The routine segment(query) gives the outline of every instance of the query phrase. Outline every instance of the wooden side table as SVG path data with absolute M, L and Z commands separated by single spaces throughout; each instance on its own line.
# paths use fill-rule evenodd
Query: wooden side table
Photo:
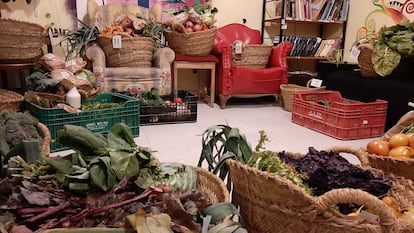
M 198 72 L 199 84 L 199 96 L 203 98 L 213 109 L 215 101 L 215 81 L 216 65 L 219 61 L 214 55 L 200 56 L 189 56 L 178 54 L 177 53 L 173 62 L 173 74 L 174 80 L 173 89 L 177 91 L 178 85 L 178 69 L 203 69 L 210 70 L 210 91 L 209 95 L 204 94 L 201 88 L 201 77 L 200 72 Z
M 24 93 L 26 89 L 26 85 L 25 80 L 26 77 L 25 70 L 27 70 L 31 71 L 36 65 L 36 63 L 12 63 L 14 64 L 1 63 L 0 65 L 0 69 L 2 80 L 2 87 L 5 89 L 10 89 L 8 82 L 7 72 L 10 71 L 17 71 L 19 72 L 19 76 L 21 88 L 21 92 Z

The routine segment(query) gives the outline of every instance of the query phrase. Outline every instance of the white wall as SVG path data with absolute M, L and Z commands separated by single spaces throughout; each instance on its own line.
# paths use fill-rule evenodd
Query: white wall
M 219 10 L 216 16 L 217 21 L 216 26 L 222 26 L 231 23 L 241 23 L 243 18 L 246 19 L 246 25 L 252 28 L 259 30 L 261 29 L 262 7 L 263 2 L 260 0 L 212 0 L 211 3 Z

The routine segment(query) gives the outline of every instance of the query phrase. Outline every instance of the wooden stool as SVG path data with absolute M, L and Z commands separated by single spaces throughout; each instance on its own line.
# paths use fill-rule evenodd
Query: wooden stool
M 7 74 L 8 71 L 17 71 L 19 72 L 19 76 L 21 88 L 21 93 L 24 93 L 26 89 L 26 84 L 25 79 L 26 77 L 25 70 L 29 70 L 29 74 L 31 72 L 36 65 L 36 63 L 12 63 L 14 64 L 1 63 L 0 65 L 0 69 L 2 80 L 2 87 L 5 89 L 10 89 L 7 79 L 8 79 Z
M 173 62 L 173 70 L 174 82 L 173 89 L 177 91 L 178 85 L 178 69 L 203 69 L 210 70 L 211 75 L 210 78 L 210 94 L 208 95 L 204 93 L 201 89 L 201 77 L 200 72 L 198 72 L 199 84 L 199 96 L 203 98 L 211 107 L 214 107 L 215 100 L 215 80 L 216 64 L 218 63 L 218 59 L 214 55 L 200 56 L 189 56 L 178 54 L 177 53 Z

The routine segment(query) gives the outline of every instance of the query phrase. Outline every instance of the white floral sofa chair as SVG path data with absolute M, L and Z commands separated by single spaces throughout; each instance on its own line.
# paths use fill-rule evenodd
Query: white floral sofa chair
M 92 61 L 93 71 L 97 77 L 103 84 L 103 92 L 120 91 L 149 91 L 152 87 L 156 87 L 159 91 L 159 95 L 167 95 L 171 93 L 171 64 L 175 57 L 174 51 L 168 47 L 158 48 L 153 52 L 152 65 L 150 68 L 138 67 L 110 67 L 106 66 L 106 59 L 105 54 L 101 47 L 95 43 L 88 47 L 86 51 L 87 58 Z M 156 5 L 149 9 L 137 5 L 121 3 L 116 3 L 98 6 L 94 0 L 88 0 L 87 7 L 87 12 L 90 26 L 95 25 L 100 29 L 112 23 L 120 15 L 130 14 L 137 15 L 148 19 L 151 17 L 161 23 L 161 7 Z

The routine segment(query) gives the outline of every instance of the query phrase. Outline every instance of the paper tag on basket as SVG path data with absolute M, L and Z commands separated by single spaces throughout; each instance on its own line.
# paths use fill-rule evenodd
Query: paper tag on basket
M 236 41 L 234 45 L 235 53 L 236 54 L 241 54 L 243 49 L 243 43 L 241 41 L 237 41 L 237 43 Z
M 353 45 L 350 51 L 349 57 L 350 61 L 356 62 L 358 61 L 358 57 L 360 53 L 360 49 L 357 49 L 359 48 L 355 45 Z
M 322 79 L 312 78 L 310 84 L 308 84 L 312 87 L 314 87 L 318 88 L 322 86 L 322 80 L 320 80 Z
M 119 35 L 114 35 L 112 38 L 112 47 L 115 48 L 122 48 L 122 37 Z

